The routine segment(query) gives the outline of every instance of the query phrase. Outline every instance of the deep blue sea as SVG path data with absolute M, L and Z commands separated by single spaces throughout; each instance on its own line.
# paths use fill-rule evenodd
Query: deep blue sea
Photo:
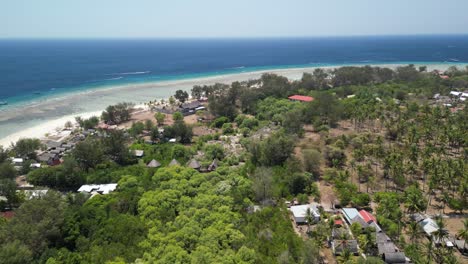
M 85 89 L 93 89 L 104 86 L 141 82 L 147 82 L 209 76 L 219 74 L 234 73 L 267 69 L 356 64 L 433 63 L 468 63 L 468 36 L 397 36 L 381 37 L 345 37 L 270 39 L 221 39 L 111 40 L 0 40 L 0 101 L 7 101 L 13 103 Z

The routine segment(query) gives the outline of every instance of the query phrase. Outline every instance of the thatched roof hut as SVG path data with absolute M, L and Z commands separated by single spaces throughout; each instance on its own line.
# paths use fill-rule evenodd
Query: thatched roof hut
M 187 165 L 187 167 L 188 167 L 198 170 L 201 168 L 201 165 L 197 160 L 193 159 L 192 160 L 191 159 Z
M 180 163 L 175 159 L 173 159 L 169 164 L 168 166 L 180 166 Z
M 161 166 L 161 163 L 157 161 L 154 159 L 150 161 L 147 165 L 148 168 L 157 168 Z

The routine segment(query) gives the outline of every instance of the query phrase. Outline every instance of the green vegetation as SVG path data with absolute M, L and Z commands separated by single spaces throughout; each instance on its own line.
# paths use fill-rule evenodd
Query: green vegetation
M 411 65 L 393 70 L 377 67 L 344 67 L 330 72 L 319 69 L 292 82 L 281 76 L 266 74 L 258 80 L 227 85 L 195 86 L 190 93 L 196 98 L 207 97 L 209 112 L 216 117 L 199 135 L 196 128 L 205 124 L 186 124 L 180 111 L 173 114 L 174 124 L 164 126 L 165 114 L 156 113 L 157 127 L 150 121 L 134 123 L 128 131 L 110 130 L 98 135 L 91 134 L 77 144 L 59 166 L 46 166 L 32 170 L 14 167 L 9 158 L 21 157 L 30 162 L 36 157 L 36 150 L 42 148 L 39 140 L 23 139 L 7 150 L 0 147 L 0 194 L 8 200 L 0 204 L 5 209 L 14 208 L 15 216 L 10 220 L 0 221 L 0 263 L 320 263 L 336 216 L 321 209 L 321 222 L 307 225 L 306 230 L 295 230 L 283 202 L 294 200 L 303 204 L 313 200 L 321 202 L 328 211 L 330 203 L 373 211 L 381 228 L 416 263 L 454 263 L 456 254 L 444 247 L 435 247 L 433 242 L 422 237 L 420 228 L 408 216 L 414 213 L 464 213 L 468 207 L 466 161 L 468 156 L 467 141 L 467 104 L 459 102 L 451 109 L 431 100 L 434 93 L 448 94 L 451 89 L 463 90 L 468 86 L 468 70 L 449 69 L 448 81 Z M 382 263 L 376 253 L 374 229 L 353 224 L 351 230 L 367 259 L 352 256 L 347 250 L 335 259 L 340 263 Z M 29 200 L 15 190 L 14 178 L 24 172 L 29 183 L 50 189 L 45 196 Z M 130 119 L 130 104 L 123 103 L 106 108 L 101 119 L 109 124 L 117 124 Z M 74 192 L 84 183 L 118 183 L 117 191 L 92 197 Z M 313 102 L 295 102 L 285 99 L 293 93 L 314 96 Z M 438 229 L 433 238 L 446 238 L 444 218 L 437 218 Z M 81 120 L 80 126 L 85 129 L 97 126 L 96 119 Z M 186 92 L 178 91 L 175 98 L 184 103 L 189 96 Z M 199 171 L 184 166 L 190 161 L 200 162 Z M 162 166 L 151 169 L 145 165 L 154 159 Z M 466 227 L 452 234 L 466 239 Z M 144 156 L 138 159 L 133 154 L 135 150 L 144 150 Z M 168 166 L 174 159 L 182 165 Z M 176 143 L 166 142 L 175 137 Z M 146 142 L 149 136 L 154 142 Z

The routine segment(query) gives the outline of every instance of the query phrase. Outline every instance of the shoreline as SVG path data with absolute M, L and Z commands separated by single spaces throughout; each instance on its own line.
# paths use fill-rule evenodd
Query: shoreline
M 63 128 L 66 121 L 74 121 L 74 117 L 79 116 L 87 118 L 93 115 L 99 115 L 109 105 L 124 101 L 128 101 L 140 105 L 151 100 L 160 99 L 166 99 L 178 89 L 189 91 L 195 85 L 210 85 L 216 83 L 231 83 L 235 81 L 245 81 L 258 78 L 265 73 L 272 73 L 284 76 L 291 80 L 301 79 L 303 72 L 313 72 L 316 68 L 320 68 L 329 70 L 346 66 L 375 66 L 395 69 L 397 67 L 407 65 L 412 62 L 407 63 L 383 64 L 358 64 L 321 66 L 276 68 L 251 71 L 246 70 L 236 73 L 202 76 L 194 78 L 155 81 L 110 85 L 100 87 L 87 90 L 72 91 L 59 96 L 12 106 L 0 110 L 0 128 L 10 125 L 9 129 L 1 129 L 6 132 L 0 135 L 0 145 L 8 147 L 19 139 L 29 137 L 42 138 L 44 134 L 53 132 L 58 127 Z M 427 66 L 427 71 L 437 70 L 445 70 L 452 66 L 466 66 L 468 63 L 420 63 L 414 62 L 415 66 L 422 65 Z

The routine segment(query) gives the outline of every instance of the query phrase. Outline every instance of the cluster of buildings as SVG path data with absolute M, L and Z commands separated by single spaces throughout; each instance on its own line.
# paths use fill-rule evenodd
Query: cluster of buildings
M 468 98 L 468 93 L 467 91 L 463 92 L 455 91 L 450 91 L 449 95 L 445 96 L 445 95 L 438 94 L 440 93 L 434 95 L 433 98 L 437 104 L 449 107 L 455 106 L 460 103 L 464 103 Z
M 358 210 L 355 208 L 342 208 L 341 213 L 342 219 L 335 220 L 334 227 L 332 232 L 330 244 L 335 255 L 340 255 L 344 250 L 348 250 L 351 254 L 358 255 L 359 251 L 358 241 L 354 238 L 349 228 L 349 226 L 356 223 L 360 225 L 362 229 L 372 228 L 375 233 L 376 238 L 375 245 L 374 245 L 377 250 L 376 254 L 380 257 L 387 263 L 410 263 L 410 260 L 405 256 L 404 252 L 400 251 L 398 248 L 379 226 L 376 217 L 367 211 L 365 210 Z
M 435 246 L 443 246 L 449 248 L 456 248 L 463 254 L 468 253 L 468 246 L 465 241 L 466 240 L 457 239 L 453 236 L 445 229 L 440 230 L 440 228 L 435 220 L 425 215 L 419 214 L 413 214 L 411 217 L 413 221 L 419 224 L 419 225 L 424 232 L 427 238 L 431 238 Z M 442 231 L 444 237 L 440 239 L 433 234 L 440 231 Z

